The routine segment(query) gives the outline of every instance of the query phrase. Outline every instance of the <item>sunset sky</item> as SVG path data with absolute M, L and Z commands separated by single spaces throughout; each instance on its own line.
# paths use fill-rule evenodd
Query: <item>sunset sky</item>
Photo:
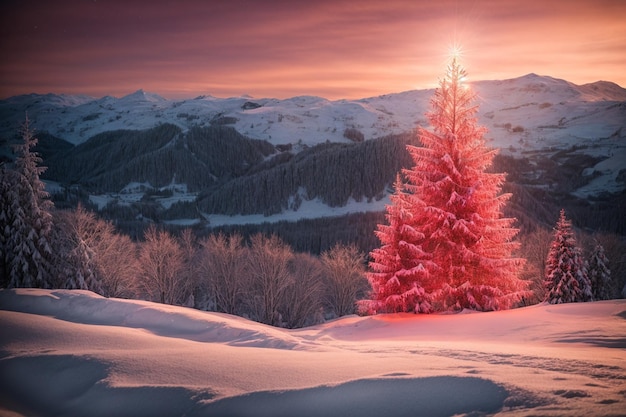
M 626 88 L 626 0 L 442 0 L 430 1 L 408 0 L 273 0 L 269 1 L 225 0 L 124 0 L 5 0 L 0 7 L 0 98 L 33 92 L 123 96 L 141 88 L 171 98 L 186 98 L 206 94 L 223 97 L 244 95 L 284 98 L 302 95 L 319 95 L 330 99 L 360 98 L 436 86 L 453 45 L 462 45 L 462 60 L 472 80 L 513 78 L 533 72 L 582 84 L 599 80 L 613 81 Z

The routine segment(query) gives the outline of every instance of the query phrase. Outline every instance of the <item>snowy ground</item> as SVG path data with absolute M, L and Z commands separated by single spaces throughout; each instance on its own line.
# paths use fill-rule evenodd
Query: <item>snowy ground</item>
M 86 291 L 0 290 L 0 415 L 127 416 L 367 416 L 538 415 L 623 415 L 626 411 L 626 300 L 552 306 L 542 305 L 502 312 L 447 315 L 419 315 L 403 314 L 344 318 L 315 327 L 298 330 L 280 330 L 236 317 L 138 301 L 106 299 Z

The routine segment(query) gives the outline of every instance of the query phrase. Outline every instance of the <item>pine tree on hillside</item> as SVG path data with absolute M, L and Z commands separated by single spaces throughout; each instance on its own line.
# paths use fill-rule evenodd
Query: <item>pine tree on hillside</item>
M 30 127 L 29 120 L 27 116 L 20 133 L 24 142 L 14 147 L 18 155 L 15 161 L 15 170 L 26 178 L 32 189 L 39 209 L 42 210 L 40 222 L 46 233 L 49 232 L 52 226 L 52 220 L 51 211 L 53 207 L 53 203 L 49 200 L 49 194 L 45 190 L 45 184 L 41 181 L 40 176 L 48 168 L 41 166 L 42 160 L 40 156 L 32 149 L 37 145 L 38 141 Z
M 4 278 L 2 285 L 8 287 L 39 287 L 48 288 L 53 286 L 54 266 L 52 261 L 53 255 L 50 242 L 50 237 L 52 226 L 52 217 L 50 211 L 53 205 L 47 198 L 44 185 L 38 176 L 46 169 L 37 165 L 42 161 L 32 149 L 37 142 L 30 129 L 27 118 L 21 132 L 23 143 L 15 148 L 18 156 L 15 162 L 15 170 L 10 170 L 3 167 L 0 174 L 0 199 L 2 203 L 0 215 L 0 246 L 1 262 Z
M 500 193 L 506 175 L 487 172 L 497 151 L 487 148 L 484 137 L 485 129 L 477 125 L 476 117 L 477 107 L 473 105 L 475 94 L 464 83 L 466 73 L 454 58 L 432 100 L 432 111 L 426 114 L 434 130 L 420 129 L 420 137 L 423 147 L 406 146 L 414 163 L 413 167 L 402 172 L 406 181 L 401 196 L 396 197 L 388 211 L 389 226 L 379 226 L 378 235 L 383 246 L 372 253 L 374 274 L 370 276 L 374 291 L 374 299 L 386 304 L 387 310 L 428 311 L 427 302 L 434 311 L 462 309 L 491 310 L 508 308 L 522 295 L 526 285 L 517 277 L 523 261 L 511 255 L 520 245 L 513 240 L 518 231 L 513 225 L 514 219 L 502 217 L 502 208 L 511 195 Z M 416 298 L 407 305 L 402 305 L 407 291 L 411 291 Z M 408 289 L 401 279 L 407 272 L 413 287 Z M 393 239 L 397 240 L 397 248 L 393 248 Z
M 2 287 L 44 287 L 44 276 L 39 264 L 43 257 L 37 244 L 38 234 L 30 224 L 29 213 L 36 205 L 33 193 L 24 193 L 31 188 L 25 178 L 18 173 L 3 166 L 0 172 L 0 252 L 2 259 Z
M 546 277 L 544 282 L 546 290 L 546 301 L 553 304 L 587 301 L 592 300 L 591 286 L 580 250 L 576 243 L 571 221 L 566 218 L 565 211 L 561 210 L 559 219 L 556 225 L 553 240 L 548 255 L 546 265 Z
M 612 298 L 612 286 L 611 273 L 609 267 L 608 268 L 609 261 L 606 256 L 604 248 L 600 243 L 596 241 L 595 246 L 588 263 L 588 274 L 590 281 L 594 300 L 607 300 Z

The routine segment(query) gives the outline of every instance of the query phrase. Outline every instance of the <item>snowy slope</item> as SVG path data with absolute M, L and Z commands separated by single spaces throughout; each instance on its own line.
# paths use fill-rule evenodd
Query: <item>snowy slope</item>
M 1 135 L 6 136 L 14 133 L 10 129 L 18 125 L 27 111 L 36 129 L 43 130 L 76 144 L 84 141 L 97 133 L 118 129 L 146 129 L 161 123 L 172 123 L 186 128 L 232 118 L 238 131 L 252 138 L 268 140 L 275 144 L 302 142 L 309 145 L 327 141 L 345 141 L 343 134 L 345 128 L 353 127 L 362 131 L 367 139 L 412 130 L 419 125 L 426 125 L 424 114 L 428 109 L 433 90 L 418 90 L 363 99 L 330 101 L 320 97 L 302 96 L 282 100 L 266 98 L 256 99 L 249 97 L 219 98 L 203 96 L 187 100 L 168 100 L 154 94 L 139 90 L 123 98 L 105 97 L 96 100 L 83 96 L 34 95 L 19 96 L 0 101 Z M 578 86 L 563 80 L 530 74 L 519 78 L 501 81 L 480 81 L 472 84 L 479 95 L 480 123 L 491 129 L 510 123 L 514 126 L 520 125 L 530 132 L 544 131 L 544 144 L 527 144 L 532 148 L 561 143 L 558 138 L 571 135 L 581 138 L 595 139 L 608 137 L 614 134 L 625 136 L 618 131 L 624 127 L 626 111 L 623 104 L 626 100 L 626 90 L 612 83 L 602 82 Z M 491 133 L 498 146 L 510 145 L 499 141 L 508 137 L 497 130 Z
M 542 415 L 547 416 L 622 415 L 626 407 L 626 300 L 564 305 L 542 305 L 501 312 L 446 315 L 393 314 L 370 317 L 348 317 L 307 329 L 281 330 L 227 315 L 138 301 L 106 299 L 86 291 L 23 289 L 0 291 L 0 415 L 127 416 L 226 416 L 362 416 Z

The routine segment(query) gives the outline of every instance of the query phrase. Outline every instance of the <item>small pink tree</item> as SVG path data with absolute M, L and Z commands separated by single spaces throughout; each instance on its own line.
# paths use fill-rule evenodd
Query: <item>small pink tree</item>
M 420 129 L 419 134 L 423 147 L 406 146 L 414 162 L 414 167 L 402 171 L 406 183 L 396 180 L 396 193 L 392 198 L 392 205 L 387 208 L 388 225 L 379 225 L 377 234 L 383 245 L 371 253 L 373 272 L 369 276 L 373 289 L 373 308 L 379 310 L 427 312 L 467 308 L 479 310 L 493 310 L 507 308 L 523 294 L 526 284 L 517 277 L 524 260 L 511 256 L 519 245 L 513 240 L 519 230 L 513 227 L 514 219 L 502 217 L 502 209 L 511 195 L 500 193 L 506 175 L 487 172 L 497 151 L 487 148 L 483 135 L 486 130 L 478 125 L 476 118 L 477 106 L 473 105 L 475 94 L 464 82 L 467 74 L 454 58 L 431 101 L 432 109 L 427 115 L 433 130 Z

